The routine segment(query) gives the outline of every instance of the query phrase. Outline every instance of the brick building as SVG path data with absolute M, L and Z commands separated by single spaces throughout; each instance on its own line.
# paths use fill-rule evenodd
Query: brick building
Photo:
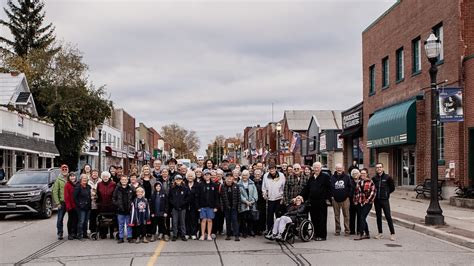
M 441 123 L 438 128 L 439 145 L 438 150 L 439 179 L 444 179 L 447 172 L 454 171 L 454 176 L 446 178 L 448 186 L 454 186 L 454 181 L 460 181 L 467 184 L 469 179 L 474 177 L 474 59 L 474 5 L 473 1 L 453 0 L 424 1 L 410 0 L 400 0 L 375 21 L 362 33 L 363 49 L 363 119 L 364 123 L 362 144 L 365 163 L 373 175 L 375 162 L 383 162 L 387 172 L 393 176 L 397 185 L 410 187 L 423 182 L 425 178 L 430 178 L 431 153 L 430 136 L 430 78 L 428 72 L 430 65 L 424 50 L 424 42 L 432 32 L 442 41 L 442 49 L 438 62 L 437 82 L 448 80 L 439 86 L 464 88 L 463 102 L 465 122 Z

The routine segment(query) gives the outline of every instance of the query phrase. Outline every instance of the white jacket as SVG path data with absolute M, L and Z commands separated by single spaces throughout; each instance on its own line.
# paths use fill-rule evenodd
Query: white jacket
M 263 178 L 262 191 L 264 197 L 267 197 L 267 200 L 274 201 L 283 199 L 284 189 L 286 179 L 283 173 L 279 172 L 276 173 L 280 176 L 276 179 L 273 179 L 268 177 L 269 173 L 266 173 Z

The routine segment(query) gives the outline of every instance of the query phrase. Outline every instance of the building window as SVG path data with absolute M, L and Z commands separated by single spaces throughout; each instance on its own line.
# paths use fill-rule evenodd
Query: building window
M 376 83 L 375 74 L 375 65 L 373 65 L 369 67 L 369 93 L 370 95 L 375 93 L 375 87 Z
M 412 73 L 415 74 L 419 73 L 421 70 L 421 61 L 420 50 L 421 42 L 420 37 L 415 38 L 417 39 L 412 40 Z
M 112 140 L 111 135 L 109 132 L 108 137 L 108 143 L 107 143 L 110 147 Z
M 404 78 L 404 52 L 403 48 L 404 47 L 400 48 L 396 51 L 396 76 L 397 82 L 400 81 L 402 81 Z
M 103 135 L 103 139 L 102 142 L 105 143 L 107 142 L 107 134 L 104 130 L 102 133 L 103 133 L 102 137 Z
M 386 57 L 382 59 L 382 88 L 387 88 L 389 85 L 389 59 L 390 58 Z
M 118 138 L 117 143 L 117 145 L 118 149 L 122 149 L 122 144 L 121 146 L 120 138 Z
M 116 142 L 116 136 L 113 136 L 113 147 L 117 147 Z
M 436 36 L 441 42 L 440 51 L 440 53 L 438 57 L 438 62 L 436 63 L 441 63 L 444 59 L 444 53 L 443 44 L 444 46 L 443 37 L 443 25 L 444 24 L 440 23 L 433 28 L 433 32 Z

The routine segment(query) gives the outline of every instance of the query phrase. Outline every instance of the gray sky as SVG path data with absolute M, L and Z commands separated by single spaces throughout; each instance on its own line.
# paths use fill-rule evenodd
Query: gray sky
M 116 106 L 124 108 L 139 121 L 160 130 L 161 126 L 174 122 L 186 128 L 195 130 L 200 138 L 203 153 L 209 141 L 219 134 L 230 136 L 243 132 L 244 127 L 259 124 L 264 125 L 272 120 L 271 106 L 274 102 L 274 120 L 282 119 L 284 109 L 347 109 L 362 99 L 361 32 L 393 4 L 396 0 L 297 1 L 208 1 L 171 1 L 167 2 L 149 1 L 93 1 L 47 0 L 46 5 L 46 21 L 55 24 L 57 38 L 75 44 L 84 54 L 84 60 L 90 67 L 90 80 L 97 85 L 105 84 Z

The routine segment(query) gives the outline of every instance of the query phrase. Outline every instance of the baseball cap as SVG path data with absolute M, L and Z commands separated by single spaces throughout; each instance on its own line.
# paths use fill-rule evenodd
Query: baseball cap
M 200 155 L 198 157 L 197 155 L 197 160 L 204 160 L 204 156 Z
M 64 169 L 68 169 L 68 166 L 66 164 L 62 164 L 61 167 L 62 171 Z

